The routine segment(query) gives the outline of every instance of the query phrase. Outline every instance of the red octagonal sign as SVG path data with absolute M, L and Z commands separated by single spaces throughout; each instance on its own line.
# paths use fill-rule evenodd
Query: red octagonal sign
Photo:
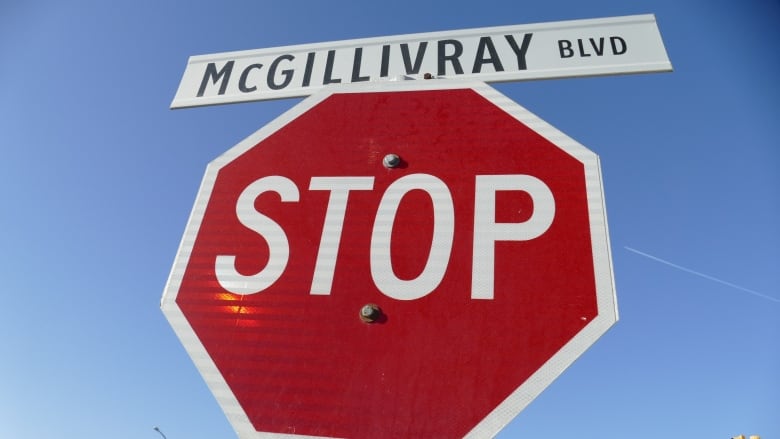
M 617 320 L 617 316 L 598 156 L 481 82 L 464 84 L 433 80 L 325 88 L 209 164 L 161 303 L 164 312 L 241 438 L 301 436 L 365 438 L 492 437 Z

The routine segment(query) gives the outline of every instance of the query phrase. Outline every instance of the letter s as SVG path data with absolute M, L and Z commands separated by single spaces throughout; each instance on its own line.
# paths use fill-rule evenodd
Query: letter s
M 239 197 L 236 206 L 236 213 L 241 224 L 260 235 L 266 240 L 269 250 L 269 258 L 266 266 L 257 273 L 252 275 L 244 275 L 238 272 L 235 267 L 236 255 L 217 255 L 215 262 L 215 275 L 220 285 L 228 291 L 235 294 L 244 295 L 259 293 L 269 287 L 280 278 L 286 267 L 289 257 L 289 244 L 284 230 L 274 221 L 256 210 L 254 204 L 258 196 L 267 191 L 273 191 L 279 194 L 282 201 L 299 201 L 299 193 L 295 184 L 289 178 L 278 176 L 268 176 L 257 180 L 245 188 Z

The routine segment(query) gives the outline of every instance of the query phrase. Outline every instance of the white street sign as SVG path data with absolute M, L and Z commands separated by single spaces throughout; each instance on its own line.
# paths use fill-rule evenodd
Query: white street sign
M 437 78 L 474 79 L 487 82 L 497 82 L 634 73 L 663 72 L 672 69 L 653 14 L 620 17 L 508 26 L 371 38 L 194 56 L 190 57 L 171 108 L 177 108 L 307 96 L 330 84 L 389 80 L 401 76 L 422 78 L 427 74 Z

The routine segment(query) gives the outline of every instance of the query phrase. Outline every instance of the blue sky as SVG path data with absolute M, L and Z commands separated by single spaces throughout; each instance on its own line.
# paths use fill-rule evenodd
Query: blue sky
M 158 2 L 45 2 L 5 0 L 0 6 L 0 145 L 3 155 L 0 177 L 0 292 L 0 438 L 154 438 L 156 425 L 170 438 L 236 438 L 235 434 L 160 310 L 159 301 L 207 163 L 300 101 L 293 99 L 169 111 L 169 107 L 189 55 L 419 32 L 654 13 L 675 71 L 669 73 L 498 84 L 497 89 L 589 148 L 601 157 L 621 320 L 497 436 L 503 438 L 636 437 L 730 437 L 741 433 L 780 438 L 780 185 L 778 54 L 780 7 L 777 2 L 619 1 L 349 2 L 192 2 L 177 5 Z

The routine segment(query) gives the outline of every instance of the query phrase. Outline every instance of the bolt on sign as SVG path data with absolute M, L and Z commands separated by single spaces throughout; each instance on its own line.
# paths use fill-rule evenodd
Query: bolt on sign
M 272 437 L 423 438 L 489 437 L 495 435 L 618 319 L 598 156 L 482 82 L 432 80 L 340 85 L 323 88 L 213 161 L 208 166 L 161 302 L 164 312 L 241 439 Z
M 330 84 L 379 81 L 402 75 L 422 78 L 426 73 L 440 78 L 476 80 L 494 82 L 650 72 L 670 71 L 671 67 L 654 16 L 643 15 L 484 28 L 372 38 L 203 55 L 190 57 L 171 108 L 176 108 L 281 98 L 307 96 Z

